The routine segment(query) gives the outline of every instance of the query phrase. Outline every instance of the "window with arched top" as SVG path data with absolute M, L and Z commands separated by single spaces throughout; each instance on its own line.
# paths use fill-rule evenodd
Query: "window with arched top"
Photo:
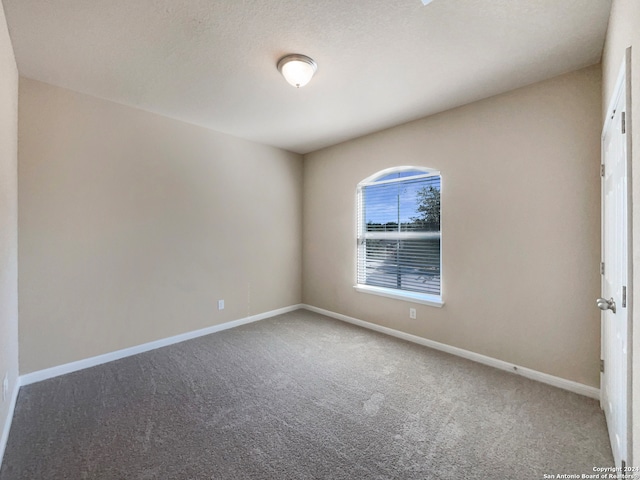
M 441 282 L 441 247 L 440 202 L 441 180 L 440 172 L 431 169 L 416 167 L 397 167 L 379 172 L 359 183 L 357 189 L 358 208 L 357 249 L 357 290 L 442 307 Z

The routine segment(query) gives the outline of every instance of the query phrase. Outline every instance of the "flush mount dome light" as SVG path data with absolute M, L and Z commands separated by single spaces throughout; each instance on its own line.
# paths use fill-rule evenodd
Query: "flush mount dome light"
M 288 83 L 297 88 L 304 86 L 311 80 L 317 69 L 317 65 L 314 60 L 307 56 L 299 54 L 292 54 L 282 57 L 278 62 L 277 67 Z

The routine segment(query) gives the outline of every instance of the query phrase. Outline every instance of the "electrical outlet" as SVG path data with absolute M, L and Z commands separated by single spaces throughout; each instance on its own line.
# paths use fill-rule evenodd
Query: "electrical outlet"
M 416 309 L 414 308 L 410 308 L 409 311 L 409 315 L 410 319 L 416 319 L 417 315 L 416 314 Z
M 9 386 L 8 375 L 9 374 L 5 373 L 2 385 L 2 402 L 6 401 Z
M 218 310 L 224 310 L 224 300 L 219 300 L 218 303 Z

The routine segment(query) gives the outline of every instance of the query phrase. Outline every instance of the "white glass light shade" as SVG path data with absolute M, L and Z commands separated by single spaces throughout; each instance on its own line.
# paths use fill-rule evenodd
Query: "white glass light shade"
M 277 67 L 288 83 L 297 88 L 305 85 L 311 80 L 317 69 L 317 65 L 314 60 L 306 56 L 297 54 L 284 56 L 278 63 Z

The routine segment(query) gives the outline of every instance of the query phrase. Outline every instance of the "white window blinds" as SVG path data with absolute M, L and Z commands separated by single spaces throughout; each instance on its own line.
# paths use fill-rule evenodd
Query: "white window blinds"
M 358 188 L 358 238 L 357 283 L 361 285 L 411 292 L 433 296 L 441 296 L 441 286 L 440 177 L 439 172 L 419 170 L 398 169 L 397 171 L 386 171 L 379 177 L 362 182 Z

